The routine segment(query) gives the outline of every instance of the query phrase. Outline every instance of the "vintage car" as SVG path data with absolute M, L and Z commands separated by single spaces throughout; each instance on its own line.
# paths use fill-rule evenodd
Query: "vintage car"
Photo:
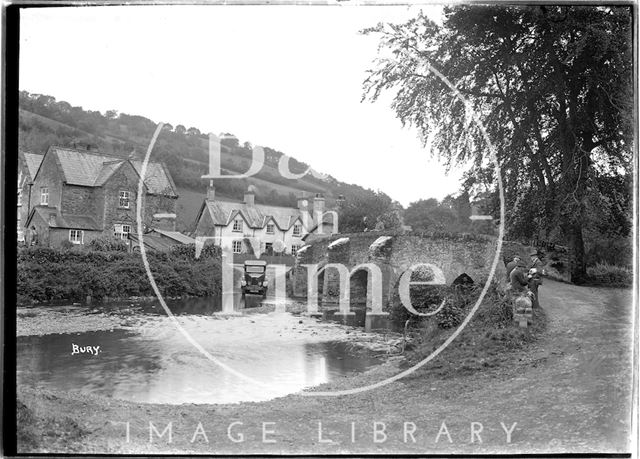
M 246 260 L 244 263 L 244 275 L 241 284 L 242 295 L 250 294 L 266 296 L 268 287 L 268 282 L 266 279 L 266 272 L 267 262 L 262 260 Z

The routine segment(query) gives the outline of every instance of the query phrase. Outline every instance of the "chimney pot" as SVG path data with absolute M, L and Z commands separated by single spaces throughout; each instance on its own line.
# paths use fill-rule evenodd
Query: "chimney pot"
M 212 201 L 215 200 L 215 188 L 213 184 L 213 180 L 210 180 L 209 185 L 207 189 L 207 199 L 208 201 Z
M 302 211 L 307 210 L 308 208 L 308 199 L 306 195 L 307 194 L 303 192 L 303 194 L 297 199 L 298 209 Z
M 325 207 L 325 200 L 324 196 L 320 193 L 317 193 L 314 199 L 313 209 L 315 214 L 322 213 L 324 213 Z
M 245 192 L 244 196 L 244 200 L 245 204 L 251 206 L 255 205 L 255 193 L 250 189 Z

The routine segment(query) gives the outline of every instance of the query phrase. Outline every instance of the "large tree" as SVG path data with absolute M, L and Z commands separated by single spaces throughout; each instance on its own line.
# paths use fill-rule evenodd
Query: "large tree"
M 491 151 L 476 120 L 481 121 L 492 144 L 501 169 L 507 204 L 507 229 L 510 236 L 559 238 L 569 245 L 574 255 L 573 278 L 579 282 L 585 276 L 584 231 L 592 226 L 614 224 L 629 211 L 629 188 L 624 186 L 631 174 L 633 117 L 631 11 L 627 6 L 455 6 L 446 9 L 442 27 L 437 25 L 421 14 L 404 24 L 381 24 L 364 32 L 379 35 L 384 56 L 378 60 L 364 84 L 365 95 L 374 100 L 384 91 L 393 91 L 393 108 L 402 122 L 416 126 L 427 143 L 452 166 L 460 161 L 473 161 L 474 169 L 466 184 L 496 181 L 489 159 Z M 622 196 L 619 210 L 597 212 Z

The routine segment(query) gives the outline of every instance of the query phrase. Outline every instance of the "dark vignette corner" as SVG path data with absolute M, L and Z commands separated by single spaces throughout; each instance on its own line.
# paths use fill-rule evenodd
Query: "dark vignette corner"
M 16 328 L 16 267 L 15 263 L 17 246 L 17 242 L 14 236 L 17 217 L 14 207 L 10 205 L 17 189 L 17 179 L 15 171 L 17 170 L 17 157 L 14 153 L 18 147 L 18 113 L 19 33 L 19 20 L 20 10 L 17 5 L 7 5 L 3 12 L 4 38 L 2 76 L 3 99 L 2 128 L 3 137 L 1 170 L 3 187 L 2 214 L 2 232 L 0 264 L 2 273 L 2 289 L 0 293 L 0 302 L 3 314 L 1 319 L 4 329 L 2 360 L 3 382 L 2 405 L 3 409 L 2 424 L 2 454 L 8 456 L 16 454 L 16 346 L 15 338 Z

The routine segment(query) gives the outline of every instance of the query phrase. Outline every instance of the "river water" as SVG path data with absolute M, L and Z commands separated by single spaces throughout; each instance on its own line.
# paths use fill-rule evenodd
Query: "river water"
M 211 361 L 191 343 L 162 312 L 156 303 L 146 303 L 122 309 L 122 305 L 109 305 L 134 318 L 135 326 L 126 329 L 19 337 L 17 343 L 17 383 L 51 389 L 101 395 L 135 402 L 177 404 L 190 403 L 230 403 L 267 400 L 297 392 L 357 372 L 363 371 L 380 362 L 374 354 L 350 353 L 348 346 L 328 334 L 319 333 L 315 320 L 295 316 L 289 313 L 254 314 L 237 317 L 222 317 L 216 314 L 219 305 L 199 299 L 173 302 L 169 305 L 186 334 L 214 358 L 257 383 L 250 382 L 225 370 Z M 89 353 L 74 353 L 74 344 L 78 349 L 98 346 L 97 355 Z

